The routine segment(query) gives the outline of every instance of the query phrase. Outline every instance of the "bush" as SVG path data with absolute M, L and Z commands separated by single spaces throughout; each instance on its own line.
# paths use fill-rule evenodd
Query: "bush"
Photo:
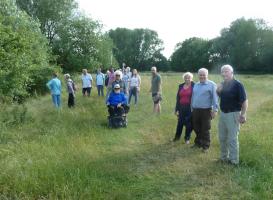
M 48 63 L 50 55 L 46 38 L 42 34 L 39 28 L 40 24 L 32 19 L 25 13 L 18 9 L 13 0 L 2 0 L 0 3 L 0 93 L 2 94 L 1 101 L 8 102 L 16 102 L 21 103 L 36 89 L 42 90 L 41 84 L 39 82 L 42 76 L 47 77 L 50 71 Z

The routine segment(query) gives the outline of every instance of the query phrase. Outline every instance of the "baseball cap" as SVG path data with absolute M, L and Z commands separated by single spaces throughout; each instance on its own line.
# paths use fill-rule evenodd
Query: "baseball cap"
M 114 87 L 115 89 L 119 89 L 120 87 L 120 85 L 119 84 L 115 84 Z

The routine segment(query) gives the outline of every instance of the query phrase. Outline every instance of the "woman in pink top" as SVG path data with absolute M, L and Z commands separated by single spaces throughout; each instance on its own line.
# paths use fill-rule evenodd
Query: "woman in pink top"
M 189 72 L 187 72 L 183 75 L 184 83 L 180 84 L 178 89 L 177 96 L 175 112 L 178 118 L 178 120 L 175 137 L 172 141 L 178 141 L 180 138 L 182 133 L 183 127 L 184 125 L 186 129 L 185 131 L 185 135 L 184 139 L 186 144 L 189 144 L 189 142 L 191 135 L 192 130 L 191 117 L 191 101 L 192 93 L 194 85 L 194 82 L 192 82 L 193 75 Z

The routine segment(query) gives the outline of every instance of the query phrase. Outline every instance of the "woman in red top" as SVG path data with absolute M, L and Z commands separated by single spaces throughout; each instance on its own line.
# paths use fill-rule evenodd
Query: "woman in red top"
M 184 139 L 186 144 L 189 144 L 189 142 L 192 130 L 191 119 L 191 101 L 192 93 L 194 85 L 194 82 L 192 82 L 193 74 L 189 72 L 185 72 L 187 73 L 183 74 L 184 83 L 180 84 L 179 87 L 177 94 L 175 113 L 177 115 L 178 119 L 175 138 L 174 137 L 173 141 L 178 141 L 180 138 L 182 133 L 183 127 L 184 125 L 186 129 L 185 131 L 185 135 Z

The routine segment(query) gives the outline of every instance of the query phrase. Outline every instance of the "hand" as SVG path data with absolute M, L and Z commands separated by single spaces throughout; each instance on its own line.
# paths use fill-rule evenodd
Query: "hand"
M 242 124 L 246 122 L 246 115 L 240 114 L 239 119 L 239 123 Z
M 121 107 L 121 103 L 120 102 L 117 106 L 117 107 Z
M 215 111 L 211 111 L 211 118 L 214 119 L 217 114 L 217 112 Z
M 221 93 L 221 92 L 223 88 L 223 84 L 221 83 L 219 84 L 217 84 L 217 88 L 216 91 L 217 93 Z
M 175 114 L 178 118 L 179 115 L 179 111 L 176 111 Z

